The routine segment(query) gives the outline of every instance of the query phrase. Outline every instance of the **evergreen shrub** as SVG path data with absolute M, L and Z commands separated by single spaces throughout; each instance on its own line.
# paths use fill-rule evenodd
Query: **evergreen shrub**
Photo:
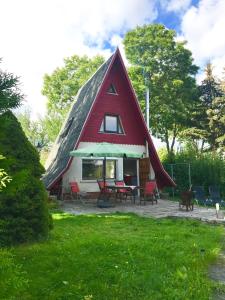
M 2 166 L 7 173 L 11 176 L 12 180 L 0 194 L 0 245 L 9 245 L 26 242 L 43 238 L 48 236 L 49 230 L 52 226 L 52 221 L 48 211 L 47 200 L 47 194 L 40 178 L 44 171 L 44 169 L 39 161 L 39 155 L 35 148 L 30 143 L 26 137 L 19 123 L 14 115 L 8 111 L 0 116 L 0 153 L 4 155 L 7 159 L 1 161 Z

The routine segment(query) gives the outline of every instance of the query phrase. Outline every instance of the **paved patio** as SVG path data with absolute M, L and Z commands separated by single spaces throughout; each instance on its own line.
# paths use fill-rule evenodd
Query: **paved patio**
M 134 213 L 141 216 L 150 217 L 160 218 L 169 217 L 176 217 L 189 218 L 201 220 L 206 222 L 217 223 L 225 223 L 224 214 L 225 211 L 219 211 L 219 218 L 216 217 L 216 212 L 215 208 L 210 208 L 194 206 L 194 211 L 187 211 L 184 209 L 180 210 L 179 207 L 178 202 L 175 202 L 167 200 L 163 200 L 159 199 L 157 204 L 151 205 L 153 204 L 148 203 L 144 205 L 130 203 L 129 201 L 121 203 L 117 203 L 115 207 L 107 208 L 98 208 L 95 201 L 86 201 L 86 203 L 82 203 L 79 201 L 69 202 L 62 205 L 63 210 L 66 212 L 77 215 L 84 214 L 91 214 L 112 213 L 116 212 L 129 213 Z

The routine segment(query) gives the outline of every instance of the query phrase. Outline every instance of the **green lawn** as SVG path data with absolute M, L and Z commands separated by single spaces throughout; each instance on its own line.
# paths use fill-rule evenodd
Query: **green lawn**
M 173 300 L 180 299 L 209 299 L 212 292 L 213 283 L 207 277 L 208 265 L 214 261 L 221 247 L 224 229 L 218 226 L 211 226 L 195 221 L 167 219 L 159 220 L 138 217 L 131 214 L 95 215 L 83 216 L 74 216 L 59 213 L 54 215 L 55 226 L 48 241 L 29 245 L 25 245 L 9 249 L 0 249 L 0 299 L 64 299 L 99 300 L 118 299 L 122 300 L 131 299 L 140 300 L 151 299 Z

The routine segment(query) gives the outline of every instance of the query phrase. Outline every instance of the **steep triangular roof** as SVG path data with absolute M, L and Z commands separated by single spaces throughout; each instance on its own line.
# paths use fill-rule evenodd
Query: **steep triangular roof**
M 162 188 L 166 186 L 177 186 L 168 174 L 163 167 L 161 163 L 154 145 L 148 129 L 145 121 L 136 95 L 134 89 L 130 80 L 125 66 L 120 53 L 117 48 L 117 54 L 120 60 L 122 66 L 129 85 L 133 95 L 134 100 L 136 104 L 137 110 L 137 112 L 139 112 L 142 122 L 146 132 L 147 140 L 149 151 L 149 158 L 152 166 L 154 170 L 157 182 L 158 188 Z
M 48 159 L 48 166 L 45 174 L 43 178 L 43 182 L 48 189 L 61 175 L 67 167 L 71 158 L 68 153 L 73 150 L 78 140 L 82 130 L 83 126 L 88 115 L 91 109 L 93 103 L 98 93 L 111 62 L 112 62 L 113 56 L 111 56 L 94 74 L 82 87 L 78 93 L 77 97 L 72 105 L 70 110 L 59 134 L 53 147 Z
M 85 84 L 80 90 L 77 96 L 75 103 L 73 103 L 70 111 L 51 152 L 49 158 L 49 166 L 43 179 L 44 183 L 48 189 L 65 173 L 69 166 L 72 159 L 69 155 L 69 152 L 76 148 L 79 142 L 82 132 L 83 132 L 89 118 L 97 97 L 110 70 L 117 57 L 119 59 L 128 82 L 129 87 L 132 92 L 134 100 L 136 104 L 137 112 L 140 116 L 141 121 L 145 129 L 149 148 L 150 160 L 156 175 L 159 187 L 168 186 L 173 186 L 175 185 L 173 181 L 165 171 L 160 161 L 147 128 L 136 96 L 127 73 L 126 69 L 119 51 L 118 48 L 116 51 L 96 72 Z

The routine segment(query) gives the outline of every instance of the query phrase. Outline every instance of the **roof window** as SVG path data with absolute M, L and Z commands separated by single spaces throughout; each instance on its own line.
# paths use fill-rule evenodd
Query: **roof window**
M 61 138 L 65 138 L 67 135 L 70 129 L 74 119 L 74 117 L 72 117 L 68 122 L 64 130 L 61 135 Z
M 107 91 L 108 94 L 113 94 L 117 95 L 118 94 L 114 85 L 112 84 L 111 83 Z

